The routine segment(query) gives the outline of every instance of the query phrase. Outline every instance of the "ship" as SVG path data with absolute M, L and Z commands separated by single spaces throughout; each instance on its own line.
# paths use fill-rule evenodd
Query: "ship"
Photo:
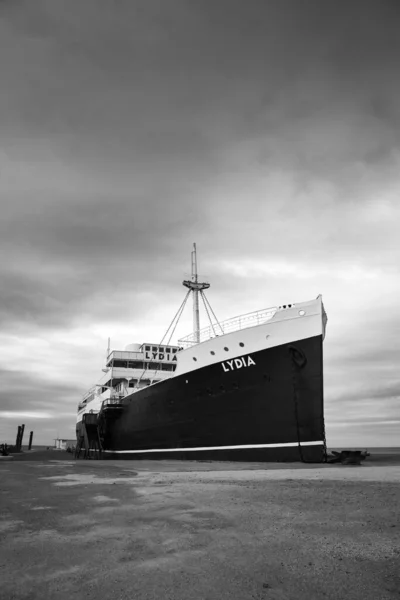
M 131 343 L 123 350 L 111 350 L 109 341 L 102 378 L 84 396 L 78 405 L 76 430 L 78 447 L 90 443 L 84 424 L 94 423 L 98 437 L 98 448 L 104 458 L 233 461 L 283 461 L 324 462 L 327 458 L 324 419 L 323 350 L 327 319 L 321 295 L 312 300 L 281 305 L 240 315 L 221 322 L 217 320 L 205 293 L 211 284 L 198 280 L 196 247 L 194 243 L 191 259 L 191 278 L 182 281 L 187 290 L 185 298 L 161 343 Z M 190 294 L 193 298 L 193 332 L 171 345 L 171 337 Z M 203 301 L 210 323 L 200 330 L 199 301 Z

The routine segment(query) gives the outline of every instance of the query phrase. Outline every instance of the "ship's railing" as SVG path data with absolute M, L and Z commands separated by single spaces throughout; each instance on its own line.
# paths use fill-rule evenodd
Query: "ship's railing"
M 114 396 L 114 397 L 103 400 L 101 407 L 102 405 L 102 408 L 108 407 L 106 406 L 119 405 L 120 403 L 123 398 L 122 394 L 121 396 Z
M 274 316 L 278 309 L 276 306 L 272 308 L 264 309 L 235 317 L 202 329 L 199 332 L 190 334 L 178 340 L 179 345 L 185 348 L 188 348 L 198 343 L 201 343 L 215 337 L 221 336 L 235 331 L 263 324 Z
M 204 283 L 210 283 L 210 278 L 208 275 L 202 274 L 198 276 L 198 280 Z M 187 272 L 183 272 L 183 279 L 191 281 L 192 279 L 192 273 Z
M 96 390 L 96 386 L 92 386 L 84 395 L 82 399 L 82 401 L 86 401 L 90 398 L 91 400 L 94 395 Z

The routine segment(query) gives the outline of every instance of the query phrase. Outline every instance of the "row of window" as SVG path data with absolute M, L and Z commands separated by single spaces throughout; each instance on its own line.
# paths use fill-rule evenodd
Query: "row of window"
M 240 347 L 244 347 L 245 344 L 242 342 L 240 342 L 239 345 Z M 210 353 L 211 355 L 215 355 L 216 354 L 215 351 L 211 350 Z M 229 351 L 229 348 L 228 347 L 224 347 L 224 348 L 225 351 Z M 197 358 L 195 357 L 192 358 L 194 359 L 192 360 L 197 361 Z
M 126 387 L 123 382 L 121 382 L 115 386 L 115 392 L 119 393 L 124 391 L 125 387 Z M 134 388 L 137 384 L 138 380 L 136 379 L 132 379 L 128 381 L 128 388 Z M 147 379 L 141 379 L 141 384 L 143 384 L 139 387 L 146 387 L 144 386 L 149 385 L 152 383 Z M 102 387 L 101 389 L 101 393 L 103 393 L 109 388 L 105 387 Z M 154 383 L 158 381 L 160 380 L 155 380 L 153 381 Z
M 129 368 L 143 368 L 143 361 L 127 361 L 114 359 L 109 365 L 110 367 Z
M 146 369 L 155 369 L 159 370 L 172 371 L 176 369 L 176 364 L 166 363 L 135 361 L 114 360 L 110 363 L 109 367 L 121 368 Z
M 173 354 L 177 353 L 178 349 L 176 348 L 165 347 L 161 347 L 146 345 L 145 347 L 145 351 L 148 352 L 167 353 L 173 353 Z
M 157 363 L 152 362 L 144 364 L 147 365 L 147 369 L 154 370 L 170 371 L 174 371 L 176 368 L 176 364 L 164 363 Z

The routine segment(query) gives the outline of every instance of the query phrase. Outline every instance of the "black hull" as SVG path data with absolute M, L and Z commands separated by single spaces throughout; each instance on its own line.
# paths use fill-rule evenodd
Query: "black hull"
M 218 363 L 170 379 L 144 389 L 125 398 L 118 418 L 105 419 L 105 454 L 107 458 L 251 461 L 291 461 L 322 462 L 325 458 L 324 447 L 322 335 L 244 355 L 245 363 L 250 356 L 255 364 L 232 369 L 225 363 Z

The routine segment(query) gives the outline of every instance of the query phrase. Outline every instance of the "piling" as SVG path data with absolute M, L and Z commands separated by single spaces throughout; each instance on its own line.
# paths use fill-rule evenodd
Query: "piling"
M 19 446 L 19 450 L 21 450 L 22 446 L 23 436 L 24 434 L 25 424 L 22 424 L 21 426 L 20 441 Z
M 16 443 L 15 445 L 17 452 L 19 448 L 20 437 L 21 433 L 21 426 L 18 426 L 17 432 Z
M 17 452 L 20 452 L 22 447 L 22 442 L 24 433 L 25 425 L 23 424 L 20 426 L 18 426 L 16 441 L 15 447 Z
M 31 450 L 33 437 L 33 431 L 30 432 L 29 443 L 28 450 Z

